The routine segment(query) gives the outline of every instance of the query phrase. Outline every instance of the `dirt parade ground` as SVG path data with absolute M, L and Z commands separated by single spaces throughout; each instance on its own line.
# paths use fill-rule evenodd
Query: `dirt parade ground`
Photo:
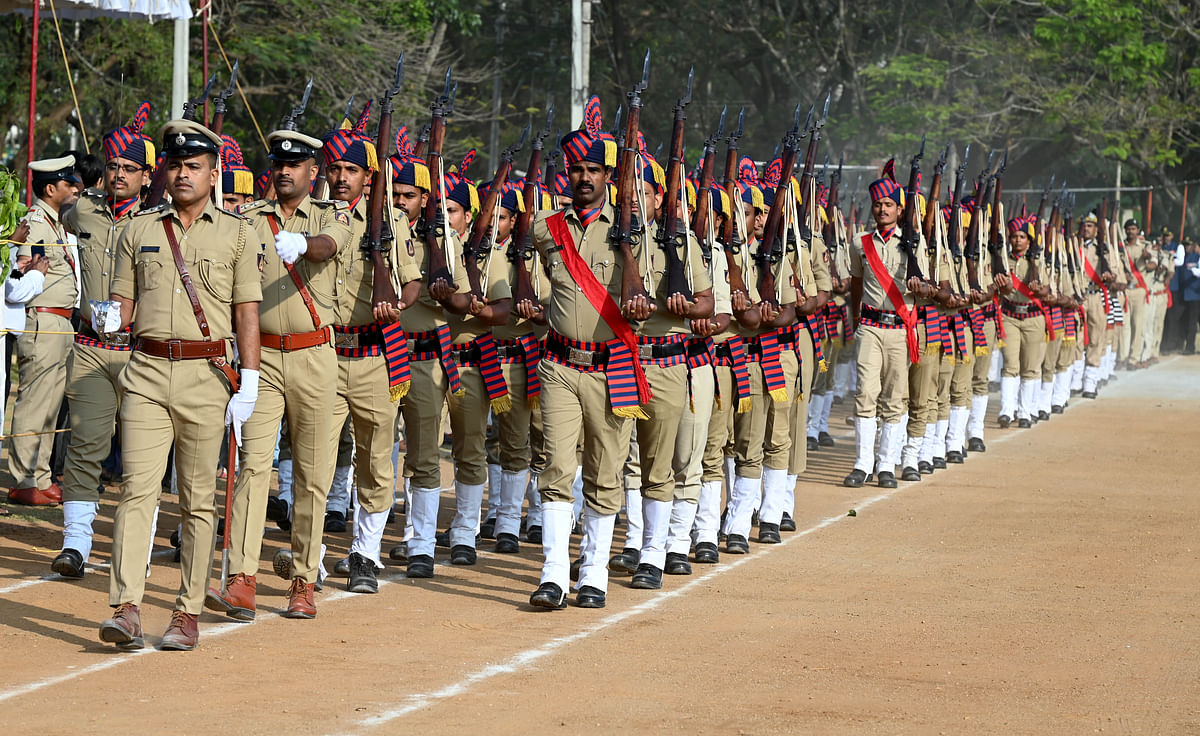
M 725 555 L 717 566 L 696 565 L 693 577 L 666 577 L 662 591 L 630 590 L 627 578 L 613 578 L 605 610 L 536 611 L 527 604 L 540 572 L 540 549 L 523 543 L 520 556 L 495 555 L 483 541 L 478 566 L 452 567 L 441 557 L 433 580 L 406 581 L 401 567 L 388 566 L 378 595 L 349 595 L 337 576 L 317 595 L 318 617 L 312 621 L 284 620 L 286 582 L 271 574 L 270 557 L 289 539 L 272 525 L 266 536 L 255 624 L 238 624 L 206 611 L 200 618 L 200 648 L 188 654 L 153 649 L 167 624 L 179 579 L 167 539 L 177 520 L 173 496 L 164 495 L 154 562 L 142 611 L 148 648 L 130 655 L 98 642 L 97 626 L 107 615 L 108 561 L 117 488 L 104 493 L 92 569 L 82 581 L 68 582 L 48 571 L 61 542 L 61 510 L 15 507 L 0 522 L 0 721 L 6 734 L 150 733 L 612 733 L 1103 733 L 1200 734 L 1200 480 L 1200 357 L 1176 357 L 1146 371 L 1119 374 L 1095 402 L 1074 398 L 1065 414 L 1027 430 L 1000 430 L 989 420 L 986 453 L 894 490 L 843 488 L 839 482 L 852 465 L 852 429 L 842 421 L 849 402 L 835 408 L 835 447 L 814 452 L 797 491 L 797 531 L 775 547 L 753 544 L 748 557 Z M 328 535 L 327 567 L 345 554 L 350 535 Z M 398 542 L 403 526 L 389 525 L 384 550 Z M 444 529 L 452 509 L 448 494 L 442 503 Z

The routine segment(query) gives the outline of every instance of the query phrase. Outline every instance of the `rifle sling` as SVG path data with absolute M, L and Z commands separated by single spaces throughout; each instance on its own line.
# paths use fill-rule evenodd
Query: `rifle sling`
M 165 218 L 161 220 L 172 254 L 174 262 L 193 310 L 194 316 L 205 341 L 212 341 L 208 322 L 194 286 L 194 283 L 186 267 L 180 247 L 169 218 Z M 239 389 L 239 380 L 237 372 L 232 368 L 223 356 L 208 358 L 209 362 L 222 372 L 230 383 L 234 393 Z
M 308 311 L 313 322 L 314 329 L 321 329 L 321 323 L 315 308 L 314 302 L 308 289 L 294 265 L 284 262 L 284 266 L 296 287 Z M 271 213 L 268 217 L 268 222 L 271 228 L 273 235 L 278 236 L 282 229 L 277 213 Z

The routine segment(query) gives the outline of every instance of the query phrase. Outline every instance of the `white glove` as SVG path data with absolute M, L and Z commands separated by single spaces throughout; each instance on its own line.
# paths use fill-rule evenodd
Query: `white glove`
M 303 234 L 281 231 L 275 235 L 275 245 L 278 256 L 287 264 L 292 264 L 307 251 L 307 239 Z
M 91 300 L 91 326 L 97 334 L 102 335 L 119 331 L 121 319 L 120 305 L 113 301 L 107 300 L 101 301 Z
M 240 389 L 230 398 L 225 415 L 225 424 L 233 427 L 236 443 L 239 449 L 242 445 L 242 428 L 253 412 L 258 395 L 259 371 L 257 370 L 243 368 L 240 373 Z

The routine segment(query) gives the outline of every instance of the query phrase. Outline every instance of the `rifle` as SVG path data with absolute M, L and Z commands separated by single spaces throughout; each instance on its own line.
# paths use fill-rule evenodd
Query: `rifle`
M 1062 266 L 1062 257 L 1056 243 L 1060 237 L 1062 192 L 1055 196 L 1049 217 L 1043 227 L 1044 238 L 1046 242 L 1044 246 L 1046 266 L 1053 270 L 1054 278 L 1049 279 L 1051 290 L 1055 290 L 1058 284 Z M 1039 222 L 1042 205 L 1039 204 Z M 1047 196 L 1049 187 L 1043 192 Z M 1051 182 L 1053 185 L 1053 176 Z
M 927 202 L 927 206 L 922 225 L 922 229 L 928 245 L 934 243 L 934 229 L 936 225 L 936 218 L 940 216 L 940 197 L 942 177 L 948 158 L 951 146 L 949 141 L 935 165 Z
M 239 66 L 239 61 L 235 61 L 232 66 L 230 80 L 226 89 L 219 93 L 214 98 L 214 115 L 210 129 L 219 136 L 222 134 L 224 119 L 227 113 L 227 99 L 233 95 L 236 90 L 236 85 Z
M 446 224 L 440 205 L 443 184 L 440 171 L 440 164 L 445 133 L 446 120 L 452 112 L 457 88 L 452 79 L 452 70 L 447 68 L 443 92 L 431 104 L 431 122 L 429 128 L 427 163 L 431 181 L 431 188 L 418 230 L 425 243 L 429 259 L 428 285 L 440 280 L 453 283 L 442 242 L 446 234 Z M 423 132 L 416 145 L 421 146 L 425 141 L 425 132 Z
M 806 212 L 816 213 L 815 202 L 807 202 L 812 185 L 817 145 L 820 139 L 820 130 L 826 122 L 832 93 L 828 93 L 825 103 L 822 116 L 814 122 L 806 152 L 800 184 L 800 191 L 806 200 L 804 203 Z M 810 221 L 809 216 L 801 216 L 799 220 L 800 234 L 804 247 L 811 249 L 811 245 L 813 233 L 812 227 L 814 223 Z M 790 177 L 790 170 L 785 170 L 785 176 Z M 826 169 L 829 162 L 826 156 Z
M 327 190 L 327 160 L 323 155 L 318 158 L 318 170 L 312 186 L 311 193 L 312 198 L 317 199 L 326 199 L 328 195 Z M 352 94 L 345 107 L 342 120 L 349 120 L 355 98 Z M 363 110 L 364 114 L 368 112 L 371 104 L 369 99 Z M 385 148 L 377 150 L 389 150 Z
M 165 197 L 167 178 L 167 168 L 165 165 L 157 168 L 152 177 L 148 192 L 142 199 L 140 209 L 145 210 L 162 204 Z M 197 108 L 203 105 L 207 100 L 212 87 L 216 79 L 215 72 L 207 81 L 202 91 L 198 97 L 184 102 L 181 118 L 185 120 L 195 121 Z
M 983 291 L 979 281 L 978 267 L 981 253 L 979 249 L 981 237 L 982 220 L 984 211 L 984 203 L 990 195 L 990 180 L 988 176 L 994 159 L 994 151 L 992 151 L 983 170 L 975 181 L 975 213 L 971 218 L 966 243 L 964 247 L 964 255 L 967 259 L 970 283 L 970 288 L 975 291 Z
M 519 142 L 501 151 L 499 163 L 478 216 L 475 218 L 469 238 L 464 250 L 464 259 L 471 295 L 482 301 L 485 297 L 478 261 L 487 250 L 486 240 L 489 238 L 493 219 L 511 170 L 514 154 L 524 145 L 530 130 L 528 124 L 523 130 Z
M 642 101 L 641 95 L 648 86 L 650 54 L 648 49 L 644 59 L 642 79 L 628 92 L 629 112 L 622 140 L 618 141 L 620 152 L 617 193 L 618 211 L 616 222 L 610 233 L 610 240 L 613 247 L 620 251 L 623 260 L 621 302 L 622 306 L 637 297 L 650 299 L 631 246 L 636 242 L 641 242 L 643 232 L 640 225 L 636 226 L 639 232 L 635 234 L 633 204 L 637 189 L 641 187 L 640 174 L 636 166 L 638 147 L 637 135 L 639 130 Z
M 697 199 L 697 207 L 691 223 L 692 230 L 700 242 L 702 251 L 706 260 L 711 262 L 711 244 L 708 239 L 708 232 L 713 210 L 712 196 L 713 166 L 717 141 L 723 136 L 727 109 L 723 107 L 716 131 L 705 139 L 703 157 L 701 161 Z M 733 213 L 726 213 L 728 217 Z
M 681 177 L 683 165 L 683 130 L 686 117 L 685 110 L 691 99 L 694 70 L 690 70 L 684 96 L 678 99 L 674 111 L 674 117 L 670 148 L 670 159 L 666 174 L 666 193 L 661 224 L 656 234 L 656 241 L 665 254 L 667 295 L 681 294 L 690 302 L 693 296 L 687 281 L 683 263 L 677 250 L 678 245 L 687 246 L 687 231 L 679 216 L 679 205 L 681 193 Z
M 1036 213 L 1037 226 L 1044 234 L 1046 227 L 1045 213 L 1050 191 L 1054 185 L 1055 176 L 1053 174 L 1051 179 L 1042 191 Z M 1045 248 L 1045 243 L 1038 242 L 1031 245 L 1026 254 L 1026 256 L 1031 263 L 1036 259 Z M 1057 200 L 1053 206 L 1057 208 Z
M 390 222 L 385 223 L 385 203 L 391 194 L 391 184 L 385 164 L 392 144 L 392 132 L 391 127 L 393 110 L 392 99 L 402 89 L 404 57 L 402 52 L 397 62 L 392 86 L 385 91 L 381 97 L 380 112 L 375 145 L 379 164 L 373 175 L 370 196 L 368 202 L 368 225 L 362 244 L 363 249 L 369 253 L 373 264 L 373 285 L 372 304 L 396 304 L 397 296 L 389 266 L 384 256 L 384 243 L 393 241 L 395 237 Z M 348 117 L 353 97 L 346 107 Z
M 552 205 L 552 209 L 558 209 L 555 190 L 558 171 L 559 160 L 561 156 L 561 150 L 560 146 L 561 136 L 561 129 L 556 129 L 555 134 L 555 138 L 556 144 L 554 148 L 547 156 L 547 162 L 544 176 L 542 180 L 551 198 Z
M 1106 272 L 1111 273 L 1108 255 L 1107 223 L 1108 207 L 1107 197 L 1103 197 L 1097 225 L 1097 243 L 1096 247 L 1097 261 L 1097 275 L 1102 277 Z
M 968 290 L 962 283 L 961 277 L 962 263 L 964 250 L 962 240 L 962 192 L 969 160 L 970 150 L 970 143 L 965 150 L 963 159 L 956 171 L 951 204 L 948 244 L 954 264 L 955 284 L 958 296 L 968 296 Z M 976 271 L 972 268 L 968 274 L 968 287 L 972 290 L 979 290 Z
M 785 245 L 782 238 L 783 212 L 799 148 L 799 140 L 808 135 L 813 122 L 815 107 L 811 107 L 802 134 L 800 128 L 800 104 L 795 108 L 793 128 L 786 133 L 782 143 L 783 153 L 781 177 L 766 221 L 763 240 L 755 257 L 759 272 L 758 286 L 760 299 L 775 307 L 779 306 L 774 268 L 783 259 Z
M 508 260 L 516 266 L 515 302 L 528 301 L 536 307 L 539 302 L 534 289 L 528 263 L 533 257 L 535 252 L 532 242 L 532 228 L 535 215 L 540 206 L 539 183 L 541 175 L 541 163 L 544 140 L 549 134 L 555 110 L 552 104 L 547 113 L 545 125 L 533 140 L 529 164 L 527 168 L 521 195 L 524 203 L 524 211 L 519 214 L 507 254 Z
M 911 159 L 909 180 L 905 192 L 906 199 L 904 211 L 901 216 L 901 248 L 907 255 L 906 281 L 914 277 L 924 280 L 924 276 L 921 272 L 917 259 L 917 248 L 921 224 L 918 222 L 919 216 L 919 206 L 917 200 L 918 189 L 917 182 L 920 172 L 920 162 L 925 150 L 925 136 L 923 136 L 920 151 Z
M 996 172 L 992 177 L 993 184 L 992 211 L 989 232 L 989 239 L 988 246 L 991 253 L 991 268 L 993 276 L 1004 274 L 1008 274 L 1008 257 L 1001 203 L 1002 203 L 1002 177 L 1007 165 L 1008 152 L 1006 148 L 1004 156 Z
M 827 210 L 828 220 L 823 227 L 823 235 L 829 254 L 829 263 L 832 277 L 836 280 L 841 280 L 837 266 L 837 256 L 841 243 L 840 230 L 839 191 L 844 161 L 844 152 L 840 157 L 837 169 L 829 178 L 829 191 L 826 209 Z
M 727 156 L 722 184 L 730 200 L 731 209 L 742 207 L 738 185 L 739 171 L 738 143 L 744 131 L 744 121 L 745 111 L 744 106 L 739 113 L 737 130 L 727 138 Z M 727 261 L 729 282 L 731 292 L 743 292 L 747 291 L 738 255 L 742 247 L 743 243 L 734 227 L 734 212 L 730 211 L 726 219 L 721 236 Z
M 418 136 L 412 152 L 413 157 L 417 159 L 423 158 L 426 154 L 426 150 L 430 137 L 431 129 L 432 125 L 427 123 L 423 127 Z M 454 87 L 456 92 L 457 86 Z

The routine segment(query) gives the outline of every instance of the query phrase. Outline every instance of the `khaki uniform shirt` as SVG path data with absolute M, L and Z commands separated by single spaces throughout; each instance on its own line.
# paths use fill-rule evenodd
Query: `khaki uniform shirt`
M 55 211 L 39 198 L 35 198 L 25 220 L 29 225 L 30 231 L 26 242 L 33 244 L 44 244 L 45 255 L 49 262 L 42 293 L 29 301 L 27 307 L 40 307 L 72 309 L 79 296 L 75 272 L 68 257 L 75 261 L 74 247 L 68 245 L 66 232 Z M 18 257 L 32 257 L 32 245 L 23 245 L 18 247 Z
M 906 283 L 908 255 L 901 249 L 901 229 L 897 226 L 885 240 L 878 229 L 871 232 L 870 236 L 885 267 L 902 295 L 905 302 L 910 308 L 916 306 L 916 298 L 908 289 Z M 887 295 L 885 288 L 878 280 L 867 262 L 861 238 L 855 238 L 850 245 L 850 276 L 862 279 L 862 305 L 885 311 L 895 311 L 895 307 Z M 929 274 L 927 249 L 919 243 L 916 249 L 919 268 L 923 274 Z
M 113 213 L 109 206 L 107 194 L 100 189 L 87 189 L 80 197 L 76 204 L 62 218 L 63 225 L 77 236 L 79 264 L 82 292 L 80 303 L 80 314 L 85 324 L 91 324 L 91 300 L 100 301 L 108 299 L 111 293 L 117 258 L 117 243 L 120 235 L 137 211 L 131 211 L 118 220 L 114 220 Z
M 374 264 L 371 255 L 362 246 L 368 223 L 367 197 L 361 197 L 350 210 L 351 234 L 334 257 L 336 268 L 334 290 L 334 324 L 341 326 L 360 326 L 374 323 L 373 302 Z M 402 211 L 398 211 L 391 229 L 398 244 L 399 263 L 391 264 L 400 283 L 404 284 L 421 277 L 411 253 L 413 249 L 411 230 L 406 216 Z
M 762 299 L 758 288 L 759 280 L 759 271 L 753 257 L 760 247 L 759 239 L 755 238 L 750 242 L 744 245 L 742 255 L 744 256 L 743 279 L 746 283 L 748 300 L 752 305 L 760 303 Z M 790 266 L 784 260 L 782 269 L 777 266 L 776 285 L 780 297 L 779 304 L 785 307 L 796 303 L 797 295 L 793 280 L 787 270 Z M 740 335 L 746 338 L 756 337 L 763 334 L 774 331 L 779 328 L 762 326 L 751 330 L 743 327 L 733 319 L 730 326 Z
M 135 214 L 121 233 L 117 246 L 117 261 L 111 294 L 135 301 L 134 336 L 159 340 L 177 339 L 204 340 L 174 260 L 162 222 L 170 223 L 209 326 L 212 340 L 231 339 L 233 334 L 231 305 L 261 301 L 262 294 L 257 261 L 260 245 L 253 229 L 246 219 L 208 203 L 204 210 L 185 231 L 171 203 Z
M 260 330 L 264 333 L 277 335 L 313 332 L 317 328 L 292 278 L 276 252 L 271 220 L 276 217 L 281 231 L 300 233 L 307 237 L 325 235 L 332 237 L 340 251 L 351 236 L 351 224 L 347 203 L 312 199 L 306 196 L 288 219 L 283 219 L 276 200 L 257 200 L 238 209 L 253 225 L 260 246 L 259 255 L 262 274 L 262 300 L 260 306 Z M 311 295 L 321 327 L 333 323 L 336 282 L 336 264 L 333 258 L 315 264 L 302 256 L 293 265 Z
M 657 223 L 651 223 L 647 229 L 641 243 L 633 246 L 632 251 L 641 269 L 644 262 L 643 247 L 649 248 L 650 275 L 653 288 L 651 295 L 657 307 L 656 311 L 635 330 L 640 336 L 661 337 L 674 334 L 690 334 L 690 320 L 672 313 L 666 308 L 669 296 L 667 272 L 667 256 L 656 241 Z M 693 294 L 712 289 L 711 277 L 704 263 L 698 242 L 689 231 L 686 246 L 674 245 L 677 255 L 683 262 L 684 272 Z
M 591 342 L 602 342 L 615 339 L 615 335 L 588 300 L 566 269 L 562 256 L 550 233 L 546 220 L 554 212 L 546 211 L 537 215 L 533 229 L 533 242 L 540 255 L 551 286 L 548 314 L 548 322 L 551 329 L 569 339 Z M 606 201 L 600 214 L 585 230 L 573 208 L 566 208 L 565 220 L 582 260 L 616 303 L 620 304 L 622 284 L 622 261 L 620 253 L 613 250 L 608 239 L 616 210 Z
M 506 277 L 512 289 L 514 303 L 508 320 L 505 325 L 494 327 L 492 331 L 495 338 L 499 340 L 509 340 L 533 334 L 540 339 L 546 335 L 547 325 L 539 325 L 520 316 L 515 307 L 518 273 L 517 265 L 508 260 L 508 250 L 512 239 L 492 246 L 492 261 L 496 262 L 501 260 L 508 264 Z M 535 250 L 533 258 L 525 263 L 538 304 L 544 307 L 548 305 L 551 287 L 544 270 L 540 266 L 541 257 Z
M 478 262 L 480 273 L 480 283 L 485 299 L 489 303 L 512 298 L 509 263 L 503 253 L 497 253 L 494 248 L 489 248 Z M 464 315 L 448 314 L 446 318 L 451 328 L 453 344 L 463 345 L 491 331 L 492 327 L 473 315 Z M 470 291 L 465 260 L 461 255 L 463 249 L 458 249 L 459 258 L 455 278 L 457 284 L 466 286 L 462 291 Z
M 1013 274 L 1025 285 L 1031 287 L 1036 283 L 1041 283 L 1042 260 L 1038 258 L 1032 262 L 1024 256 L 1015 259 L 1010 252 L 1007 257 L 1009 274 Z M 1003 295 L 1003 299 L 1016 304 L 1027 304 L 1032 302 L 1014 286 L 1007 294 Z
M 411 239 L 412 245 L 411 255 L 418 268 L 419 277 L 425 285 L 416 302 L 401 312 L 401 325 L 407 334 L 433 331 L 447 324 L 447 316 L 440 303 L 433 299 L 428 290 L 430 273 L 434 270 L 430 263 L 430 256 L 424 238 L 415 237 Z M 441 241 L 449 259 L 451 250 L 457 254 L 462 253 L 461 239 L 452 228 L 447 227 L 447 236 Z M 469 289 L 465 272 L 461 267 L 454 269 L 453 278 L 457 293 L 466 293 Z M 447 248 L 447 238 L 451 247 Z
M 1173 276 L 1175 269 L 1173 256 L 1164 255 L 1159 245 L 1146 245 L 1142 251 L 1140 259 L 1137 263 L 1142 272 L 1151 291 L 1156 292 L 1168 289 L 1170 281 Z
M 1099 257 L 1100 249 L 1097 239 L 1084 241 L 1082 249 L 1085 261 L 1090 264 L 1098 280 L 1103 274 Z M 1079 274 L 1085 290 L 1100 292 L 1100 287 L 1087 274 L 1087 269 L 1082 267 L 1083 273 Z M 1109 267 L 1115 275 L 1121 272 L 1115 265 L 1110 263 Z

